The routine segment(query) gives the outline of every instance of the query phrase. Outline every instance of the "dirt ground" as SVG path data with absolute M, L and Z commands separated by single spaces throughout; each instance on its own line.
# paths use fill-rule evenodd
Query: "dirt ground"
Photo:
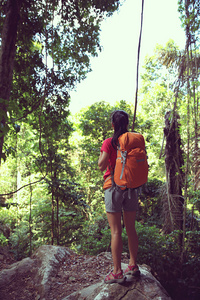
M 50 291 L 48 296 L 48 300 L 60 300 L 74 292 L 82 289 L 98 282 L 102 281 L 107 273 L 112 269 L 112 260 L 103 254 L 97 256 L 79 255 L 72 253 L 60 266 L 60 267 L 52 278 L 50 283 L 51 285 Z M 40 298 L 34 285 L 32 272 L 31 271 L 27 273 L 26 272 L 25 276 L 19 276 L 8 286 L 3 287 L 0 292 L 0 299 L 5 300 L 20 300 L 24 299 L 29 300 L 39 300 Z M 16 261 L 14 259 L 6 249 L 4 252 L 4 258 L 3 262 L 0 255 L 0 270 L 5 269 L 10 265 Z M 128 259 L 125 254 L 122 262 L 128 263 Z

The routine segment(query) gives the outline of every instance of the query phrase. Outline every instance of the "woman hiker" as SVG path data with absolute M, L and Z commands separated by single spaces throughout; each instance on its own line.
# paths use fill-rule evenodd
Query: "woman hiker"
M 126 275 L 138 276 L 140 272 L 136 262 L 138 247 L 138 239 L 135 227 L 136 212 L 138 207 L 138 201 L 137 190 L 132 190 L 131 195 L 131 200 L 128 196 L 128 191 L 115 187 L 114 189 L 109 187 L 110 188 L 105 189 L 105 204 L 107 217 L 111 231 L 111 248 L 113 263 L 113 270 L 105 277 L 104 282 L 107 283 L 122 283 L 125 279 Z M 117 154 L 118 137 L 128 131 L 129 117 L 125 111 L 121 110 L 116 110 L 112 115 L 111 119 L 114 132 L 113 137 L 107 139 L 103 142 L 98 163 L 99 169 L 102 171 L 106 170 L 104 177 L 105 181 L 111 174 L 112 170 L 114 170 Z M 128 238 L 128 244 L 130 257 L 129 264 L 123 274 L 123 270 L 121 268 L 121 257 L 123 245 L 122 244 L 122 233 L 121 216 L 123 210 L 123 218 Z

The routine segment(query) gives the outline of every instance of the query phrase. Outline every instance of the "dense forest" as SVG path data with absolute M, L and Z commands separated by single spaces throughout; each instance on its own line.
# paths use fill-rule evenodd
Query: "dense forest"
M 110 116 L 114 109 L 123 109 L 128 112 L 132 121 L 134 113 L 134 103 L 128 103 L 125 98 L 113 105 L 102 101 L 85 108 L 74 116 L 69 112 L 70 93 L 79 81 L 84 79 L 90 70 L 90 58 L 96 55 L 101 48 L 99 36 L 102 20 L 112 15 L 121 5 L 120 0 L 72 0 L 68 1 L 50 0 L 2 0 L 0 4 L 0 40 L 1 44 L 0 61 L 0 210 L 0 246 L 8 247 L 19 260 L 32 254 L 42 244 L 63 245 L 80 253 L 95 255 L 101 252 L 110 250 L 110 233 L 104 206 L 103 178 L 97 163 L 102 143 L 105 138 L 112 136 L 112 130 Z M 178 8 L 182 25 L 185 31 L 185 49 L 179 49 L 175 41 L 171 40 L 165 45 L 157 45 L 153 55 L 146 57 L 141 76 L 141 84 L 138 94 L 139 103 L 136 116 L 134 130 L 143 134 L 145 138 L 149 167 L 149 178 L 147 183 L 140 191 L 139 201 L 140 205 L 136 226 L 139 238 L 138 264 L 144 263 L 151 266 L 157 277 L 173 299 L 199 299 L 200 295 L 200 164 L 199 74 L 200 68 L 199 36 L 200 32 L 200 4 L 198 0 L 178 0 Z M 124 252 L 128 251 L 126 235 L 123 231 Z

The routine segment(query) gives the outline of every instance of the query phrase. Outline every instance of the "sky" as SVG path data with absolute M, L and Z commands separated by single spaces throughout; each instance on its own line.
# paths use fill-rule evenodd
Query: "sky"
M 96 102 L 104 100 L 112 105 L 117 101 L 124 100 L 129 102 L 134 102 L 135 97 L 136 77 L 136 70 L 138 46 L 141 18 L 142 0 L 126 0 L 119 10 L 110 17 L 103 21 L 101 28 L 100 40 L 103 50 L 99 53 L 98 57 L 91 58 L 91 65 L 92 71 L 88 73 L 87 78 L 77 85 L 76 89 L 70 93 L 71 99 L 69 109 L 73 115 L 83 108 L 91 105 Z M 146 55 L 151 55 L 157 44 L 165 46 L 169 39 L 173 39 L 178 46 L 183 49 L 185 45 L 185 34 L 179 18 L 177 0 L 144 0 L 143 28 L 142 35 L 140 55 L 140 65 L 139 74 L 141 74 L 144 61 Z

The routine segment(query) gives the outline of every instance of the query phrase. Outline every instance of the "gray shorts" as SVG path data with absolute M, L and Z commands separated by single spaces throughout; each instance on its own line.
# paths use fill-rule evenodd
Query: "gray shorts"
M 124 190 L 124 191 L 119 188 L 120 187 L 117 187 L 113 188 L 109 188 L 106 190 L 105 191 L 105 200 L 106 212 L 121 212 L 123 208 L 124 211 L 137 211 L 138 209 L 138 196 L 137 189 Z

